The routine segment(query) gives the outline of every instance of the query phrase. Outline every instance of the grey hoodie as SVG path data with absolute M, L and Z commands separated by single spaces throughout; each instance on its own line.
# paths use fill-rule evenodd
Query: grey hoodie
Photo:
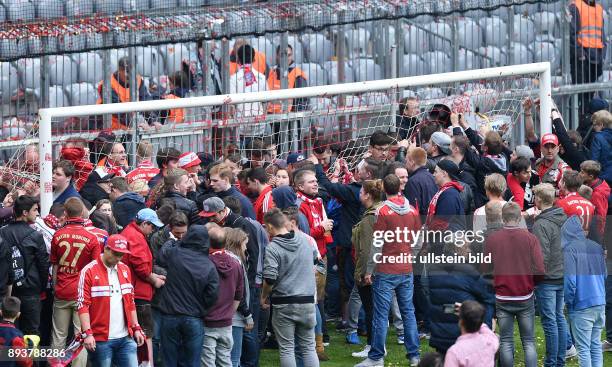
M 314 303 L 316 288 L 313 266 L 317 257 L 317 251 L 308 241 L 306 237 L 298 235 L 292 231 L 287 234 L 275 236 L 266 248 L 266 253 L 264 263 L 263 276 L 267 283 L 272 284 L 271 304 L 277 304 Z
M 564 268 L 564 263 L 563 252 L 561 244 L 561 228 L 567 218 L 562 208 L 553 207 L 543 211 L 536 217 L 532 232 L 539 239 L 546 271 L 543 282 L 557 284 L 563 284 Z

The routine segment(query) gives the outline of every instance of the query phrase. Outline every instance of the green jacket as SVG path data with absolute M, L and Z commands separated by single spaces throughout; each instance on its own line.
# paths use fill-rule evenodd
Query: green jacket
M 368 262 L 370 258 L 373 240 L 374 225 L 376 221 L 376 212 L 381 203 L 377 203 L 365 211 L 362 218 L 352 229 L 352 238 L 351 238 L 355 253 L 355 272 L 354 274 L 355 280 L 358 284 L 362 284 L 363 277 L 365 276 Z

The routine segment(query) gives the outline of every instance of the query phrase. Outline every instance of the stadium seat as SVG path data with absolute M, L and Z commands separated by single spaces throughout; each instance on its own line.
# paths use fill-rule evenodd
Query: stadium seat
M 543 2 L 540 4 L 540 8 L 542 11 L 546 11 L 558 14 L 562 13 L 566 7 L 567 3 L 567 1 L 556 1 L 554 2 Z
M 65 34 L 59 37 L 58 38 L 58 46 L 59 50 L 63 51 L 68 52 L 80 51 L 86 47 L 87 39 L 87 35 L 83 33 L 84 34 Z
M 434 51 L 423 54 L 423 59 L 425 63 L 429 65 L 429 73 L 433 74 L 440 73 L 449 72 L 453 70 L 452 62 L 451 58 L 445 53 L 441 51 Z
M 402 72 L 400 77 L 423 75 L 429 74 L 428 64 L 423 61 L 422 57 L 418 54 L 408 54 L 403 56 L 403 65 Z
M 369 54 L 370 32 L 364 28 L 359 28 L 355 29 L 350 29 L 345 32 L 345 35 L 349 49 L 350 53 L 353 57 L 358 56 L 364 56 Z
M 479 48 L 483 44 L 482 40 L 483 38 L 482 34 L 481 29 L 477 23 L 470 18 L 465 18 L 463 19 L 459 19 L 457 23 L 457 32 L 458 42 L 459 46 L 472 50 Z
M 322 86 L 328 84 L 327 74 L 321 65 L 313 63 L 302 63 L 296 65 L 306 73 L 308 82 L 308 86 Z
M 480 19 L 479 24 L 483 32 L 484 36 L 484 42 L 485 46 L 493 46 L 501 48 L 506 47 L 507 43 L 507 26 L 505 22 L 500 17 L 494 16 L 496 17 L 489 17 Z
M 28 89 L 33 89 L 40 88 L 41 82 L 41 76 L 40 72 L 41 66 L 41 58 L 22 58 L 17 61 L 16 64 L 19 75 L 20 82 L 22 87 Z
M 160 45 L 160 51 L 164 58 L 166 67 L 166 73 L 169 75 L 173 73 L 182 69 L 182 60 L 196 60 L 196 55 L 191 53 L 188 48 L 185 44 L 171 44 L 169 45 Z
M 34 3 L 36 11 L 36 17 L 42 19 L 50 19 L 62 17 L 64 16 L 64 3 L 59 0 L 34 0 Z
M 478 69 L 481 67 L 480 57 L 473 52 L 469 50 L 463 48 L 458 51 L 458 63 L 457 67 L 459 72 L 460 71 Z
M 69 101 L 62 87 L 62 86 L 56 85 L 50 86 L 48 91 L 49 103 L 49 108 L 61 107 L 65 107 L 70 105 Z
M 322 64 L 330 60 L 334 54 L 334 47 L 333 43 L 329 40 L 322 34 L 310 34 L 307 38 L 307 43 L 305 44 L 308 56 L 308 61 L 320 64 Z
M 78 69 L 77 65 L 69 56 L 63 55 L 52 55 L 48 57 L 48 71 L 49 81 L 51 85 L 58 85 L 63 86 L 77 82 L 78 78 Z
M 519 42 L 525 45 L 530 45 L 535 39 L 535 27 L 534 23 L 530 18 L 517 14 L 512 18 L 514 19 L 512 39 L 515 42 Z
M 178 0 L 178 6 L 181 7 L 194 7 L 207 5 L 208 0 Z
M 147 47 L 136 47 L 135 51 L 137 62 L 137 72 L 143 76 L 152 77 L 157 77 L 160 75 L 164 74 L 164 61 L 161 55 L 156 47 L 149 46 Z
M 76 83 L 68 85 L 65 89 L 65 92 L 68 98 L 70 105 L 74 106 L 85 105 L 91 105 L 96 103 L 98 97 L 96 89 L 93 84 L 87 83 Z
M 507 65 L 507 54 L 498 47 L 492 46 L 485 46 L 487 47 L 482 47 L 478 50 L 482 55 L 482 67 L 492 67 L 503 66 Z
M 417 54 L 425 52 L 430 50 L 429 39 L 430 38 L 426 31 L 413 25 L 409 25 L 404 34 L 404 52 L 407 54 Z
M 93 2 L 90 0 L 66 0 L 65 7 L 66 16 L 71 17 L 76 17 L 89 15 L 93 13 Z
M 551 64 L 551 72 L 554 74 L 560 65 L 560 50 L 555 47 L 553 43 L 549 42 L 533 42 L 532 49 L 534 57 L 534 62 L 540 62 L 549 61 Z
M 328 74 L 328 78 L 329 84 L 338 84 L 339 82 L 338 70 L 337 65 L 337 61 L 328 61 L 323 64 L 323 68 Z M 353 68 L 351 66 L 348 62 L 345 62 L 345 70 L 344 68 L 345 76 L 345 81 L 343 82 L 350 83 L 355 81 Z
M 293 52 L 294 63 L 298 64 L 303 63 L 305 58 L 304 55 L 304 49 L 299 37 L 294 35 L 288 35 L 288 45 L 292 46 Z M 276 49 L 281 43 L 281 36 L 275 36 L 272 41 L 272 46 L 266 45 L 266 50 L 262 50 L 260 51 L 265 52 L 268 63 L 270 67 L 276 65 Z
M 20 56 L 25 56 L 27 53 L 27 42 L 21 42 L 17 39 L 0 39 L 0 56 L 10 58 Z
M 18 71 L 11 63 L 7 62 L 0 62 L 0 88 L 1 98 L 4 104 L 10 102 L 10 98 L 13 94 L 19 87 Z
M 6 16 L 7 18 L 6 11 L 6 10 L 2 3 L 1 5 L 0 3 L 0 23 L 2 23 L 6 21 Z
M 517 5 L 512 5 L 512 8 L 517 15 L 530 15 L 535 13 L 539 11 L 539 4 L 537 3 L 523 3 L 525 4 Z
M 39 54 L 46 53 L 55 53 L 59 51 L 58 39 L 55 37 L 47 37 L 44 45 L 40 37 L 30 37 L 25 40 L 26 47 L 29 55 Z
M 36 12 L 34 4 L 27 0 L 9 0 L 5 2 L 7 12 L 7 20 L 15 22 L 20 21 L 30 21 L 35 19 Z
M 86 44 L 88 49 L 100 49 L 104 47 L 104 35 L 99 33 L 89 34 L 86 40 Z
M 80 53 L 73 55 L 73 60 L 77 63 L 78 67 L 78 82 L 85 82 L 95 84 L 102 80 L 104 77 L 104 68 L 103 61 L 101 57 L 98 53 L 94 52 L 89 52 L 85 53 Z
M 533 54 L 531 50 L 525 45 L 517 42 L 513 42 L 511 46 L 511 50 L 509 53 L 509 65 L 518 64 L 524 64 L 533 62 Z
M 417 95 L 420 100 L 429 100 L 443 98 L 447 96 L 441 88 L 432 87 L 434 88 L 419 88 L 416 92 Z
M 612 12 L 612 8 L 607 8 L 609 9 L 608 11 L 604 10 L 604 31 L 607 36 L 612 36 L 612 24 L 610 24 L 610 20 L 608 15 L 611 10 Z
M 534 23 L 536 30 L 538 34 L 547 34 L 554 35 L 559 34 L 558 26 L 557 21 L 557 17 L 555 13 L 547 11 L 542 11 L 544 12 L 539 12 L 533 15 Z
M 450 54 L 452 51 L 451 41 L 453 37 L 452 36 L 452 30 L 449 24 L 442 22 L 435 22 L 429 24 L 429 30 L 431 33 L 429 34 L 430 42 L 430 49 L 433 51 L 442 51 Z
M 374 60 L 369 58 L 359 58 L 353 61 L 353 67 L 355 74 L 355 81 L 366 81 L 382 79 L 383 75 L 380 65 L 376 64 Z
M 494 9 L 490 11 L 490 15 L 493 16 L 501 17 L 503 19 L 507 19 L 508 17 L 508 13 L 514 13 L 514 11 L 511 7 L 507 7 L 501 6 L 499 7 Z
M 361 97 L 362 104 L 364 104 L 367 106 L 380 106 L 387 105 L 391 102 L 388 94 L 384 92 L 366 92 Z
M 123 2 L 122 8 L 124 12 L 135 12 L 147 10 L 149 9 L 149 0 L 125 0 L 121 1 Z
M 150 9 L 169 9 L 176 8 L 177 4 L 177 0 L 150 0 Z
M 106 14 L 110 15 L 120 13 L 123 9 L 123 0 L 93 0 L 94 8 L 94 12 L 100 14 Z

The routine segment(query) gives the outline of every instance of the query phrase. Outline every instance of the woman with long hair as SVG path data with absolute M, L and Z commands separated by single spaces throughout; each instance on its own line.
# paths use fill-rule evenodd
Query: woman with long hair
M 187 197 L 188 193 L 194 190 L 195 186 L 187 171 L 180 168 L 176 168 L 169 171 L 162 181 L 151 190 L 148 203 L 154 209 L 159 207 L 162 198 L 168 198 L 174 201 L 176 209 L 185 213 L 189 219 L 190 224 L 201 224 L 201 220 L 198 208 L 195 202 Z
M 353 357 L 366 358 L 371 347 L 373 307 L 372 288 L 372 284 L 366 284 L 364 277 L 366 276 L 368 262 L 371 258 L 372 241 L 375 222 L 376 224 L 376 213 L 381 204 L 384 192 L 383 185 L 381 180 L 367 180 L 363 182 L 359 197 L 360 201 L 365 209 L 361 221 L 356 224 L 352 230 L 352 242 L 355 252 L 355 280 L 358 292 L 360 296 L 365 313 L 366 320 L 367 340 L 367 344 L 363 351 L 352 353 Z

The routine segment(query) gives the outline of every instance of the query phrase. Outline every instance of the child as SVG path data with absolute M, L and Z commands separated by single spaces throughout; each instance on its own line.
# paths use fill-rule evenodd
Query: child
M 20 317 L 20 300 L 15 297 L 8 296 L 3 299 L 1 309 L 2 315 L 2 319 L 0 322 L 0 346 L 7 348 L 25 348 L 26 346 L 23 334 L 20 330 L 15 327 L 15 321 Z M 33 365 L 32 359 L 25 357 L 21 358 L 15 357 L 16 361 L 15 366 L 29 367 Z M 8 366 L 12 364 L 2 364 Z

